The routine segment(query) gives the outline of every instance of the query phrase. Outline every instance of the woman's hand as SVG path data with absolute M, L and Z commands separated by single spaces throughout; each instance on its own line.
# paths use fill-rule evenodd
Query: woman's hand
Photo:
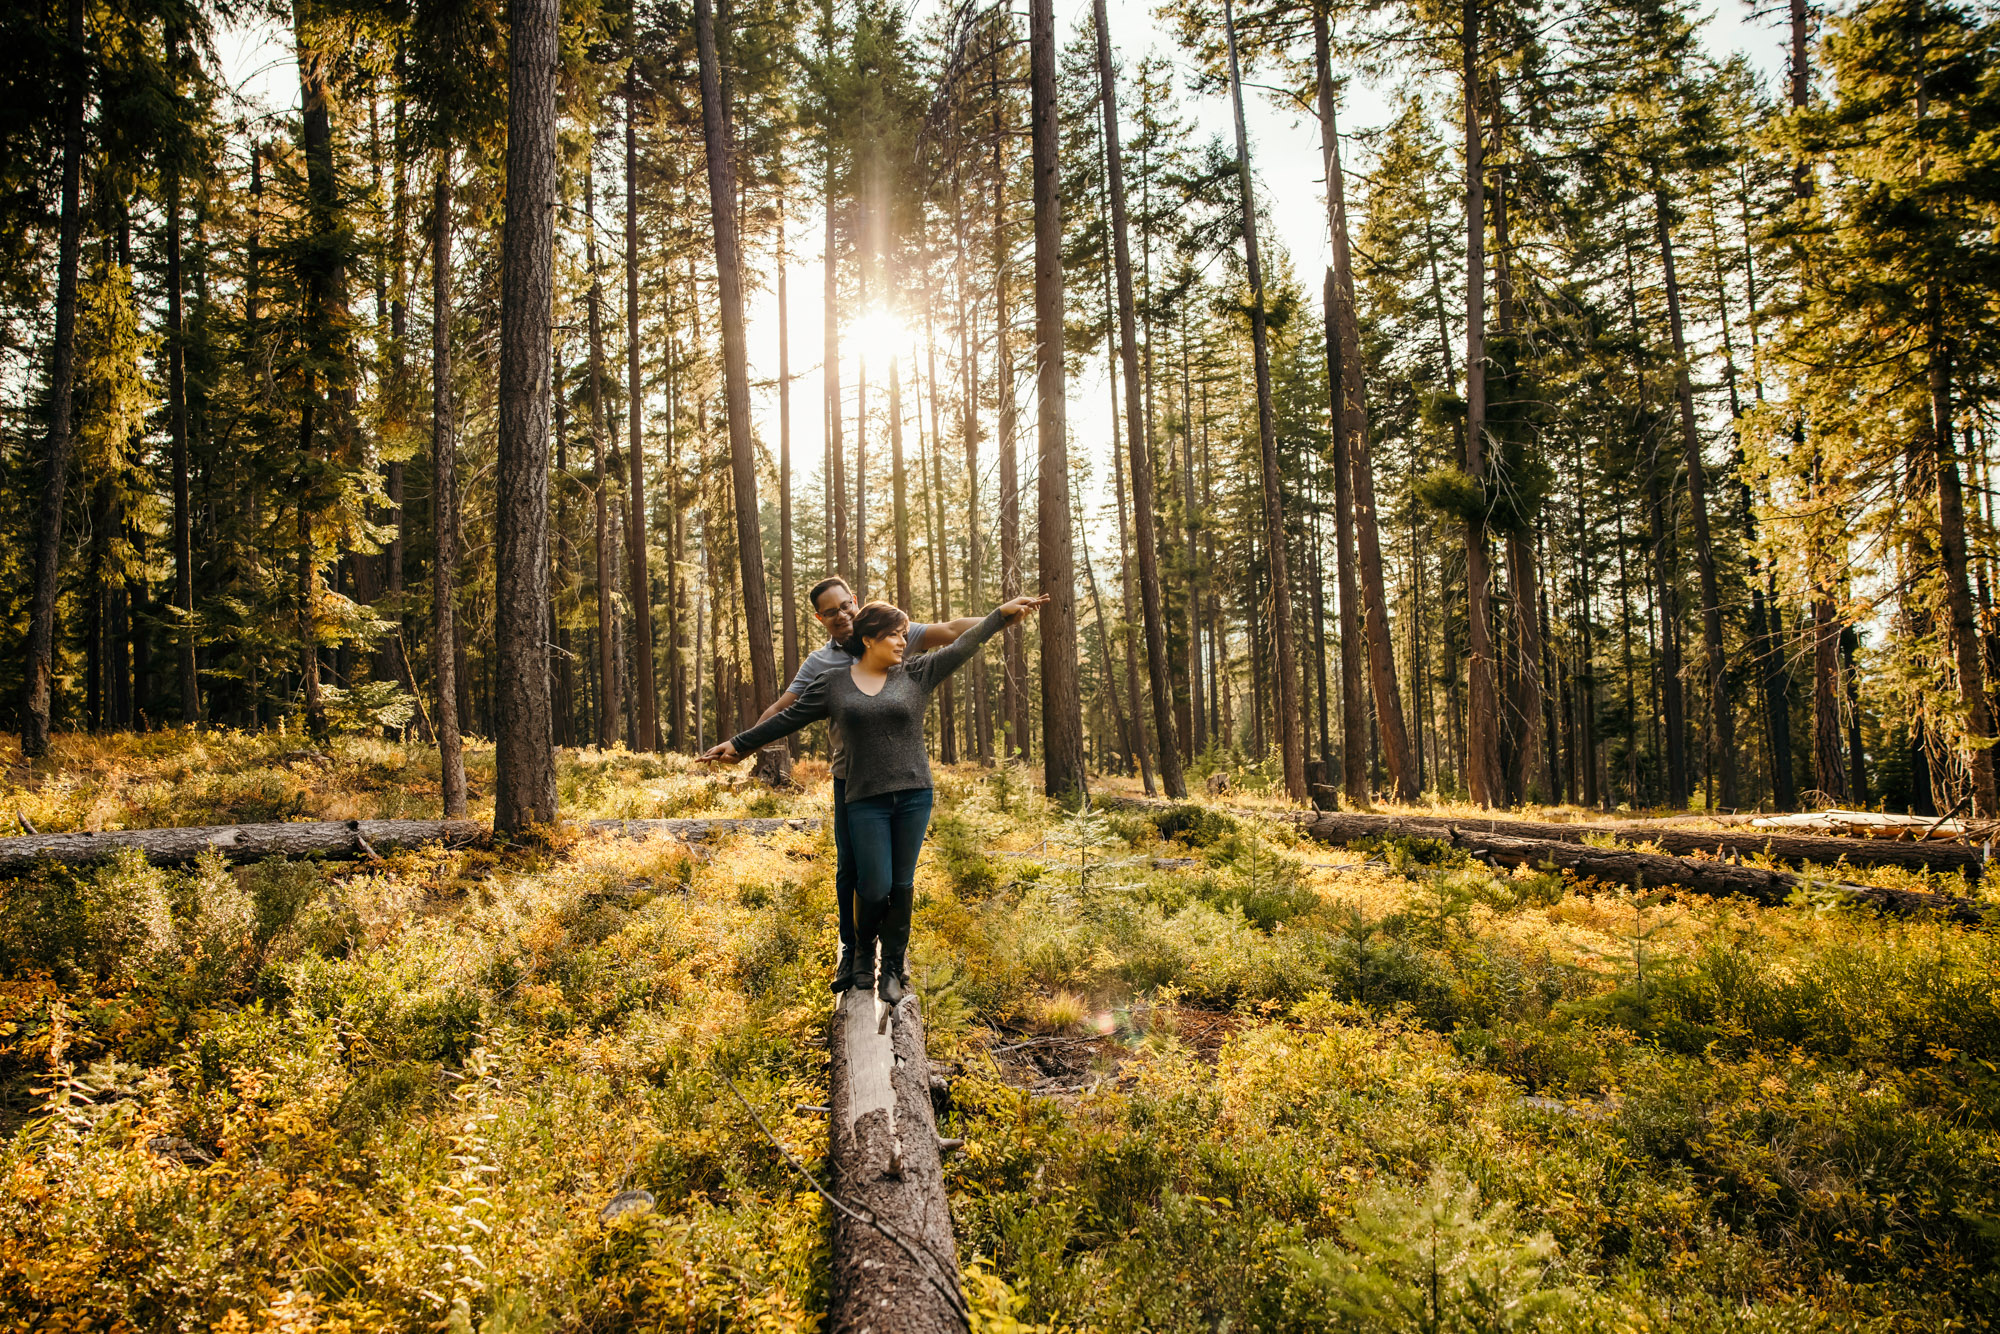
M 1049 595 L 1030 595 L 1014 598 L 1003 604 L 997 609 L 1003 614 L 1006 624 L 1011 625 L 1017 624 L 1052 600 Z
M 741 758 L 731 741 L 724 741 L 706 751 L 698 757 L 700 763 L 735 762 Z

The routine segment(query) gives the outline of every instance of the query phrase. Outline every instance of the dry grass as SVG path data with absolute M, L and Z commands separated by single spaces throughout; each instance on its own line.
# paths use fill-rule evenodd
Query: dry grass
M 936 1056 L 955 1077 L 941 1132 L 966 1141 L 946 1170 L 978 1331 L 1388 1328 L 1355 1315 L 1360 1300 L 1441 1302 L 1438 1328 L 1487 1328 L 1477 1293 L 1422 1263 L 1432 1243 L 1523 1313 L 1517 1329 L 1916 1330 L 1987 1328 L 2000 1305 L 2000 1087 L 1995 945 L 1985 933 L 1852 914 L 1653 898 L 1446 862 L 1404 875 L 1310 843 L 1282 819 L 1241 819 L 1198 846 L 1162 844 L 1144 816 L 1106 816 L 1123 869 L 1085 884 L 1069 864 L 1078 828 L 1035 794 L 1032 771 L 939 767 L 939 827 L 920 866 L 913 968 Z M 547 848 L 400 852 L 379 863 L 156 872 L 133 864 L 0 884 L 0 1326 L 56 1329 L 814 1329 L 824 1313 L 824 1214 L 721 1081 L 727 1071 L 782 1143 L 813 1165 L 825 1142 L 824 1032 L 834 940 L 825 830 L 688 850 L 673 842 L 568 837 Z M 215 818 L 277 782 L 299 818 L 431 800 L 435 760 L 420 748 L 344 740 L 323 761 L 287 758 L 283 738 L 171 734 L 63 742 L 54 764 L 7 770 L 5 800 L 54 827 Z M 677 759 L 581 751 L 560 759 L 569 815 L 824 814 L 825 766 L 800 765 L 800 791 L 773 795 Z M 653 1213 L 605 1226 L 596 1209 L 631 1186 L 659 1197 Z M 215 1160 L 186 1162 L 153 1143 L 186 1144 Z

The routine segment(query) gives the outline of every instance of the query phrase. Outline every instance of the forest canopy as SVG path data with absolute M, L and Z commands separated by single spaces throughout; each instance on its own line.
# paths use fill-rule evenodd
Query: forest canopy
M 1236 768 L 1289 793 L 1724 810 L 1834 803 L 1916 812 L 1994 811 L 1993 421 L 2000 28 L 1990 7 L 1897 0 L 1771 16 L 1784 82 L 1719 52 L 1691 3 L 1171 4 L 1120 34 L 1102 7 L 1056 18 L 974 5 L 569 3 L 553 29 L 545 348 L 509 351 L 507 231 L 514 24 L 498 0 L 300 0 L 288 7 L 50 0 L 6 14 L 0 253 L 6 624 L 23 649 L 0 663 L 0 695 L 31 756 L 57 731 L 204 726 L 503 737 L 513 675 L 542 678 L 541 745 L 694 750 L 753 720 L 818 639 L 804 592 L 827 571 L 933 622 L 1030 590 L 1055 594 L 1051 613 L 945 694 L 933 741 L 942 758 L 1027 757 L 1057 792 L 1111 770 L 1181 793 L 1190 769 Z M 1323 272 L 1276 239 L 1268 186 L 1317 150 Z M 223 53 L 264 31 L 289 103 L 267 107 L 230 83 Z M 539 609 L 510 610 L 508 552 L 540 564 Z M 1357 89 L 1389 115 L 1341 133 Z M 548 394 L 507 379 L 540 358 Z M 1297 142 L 1274 143 L 1269 108 L 1285 110 Z

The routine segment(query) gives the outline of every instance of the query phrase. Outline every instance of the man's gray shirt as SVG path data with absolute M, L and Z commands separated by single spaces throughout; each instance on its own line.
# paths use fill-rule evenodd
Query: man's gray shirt
M 829 642 L 807 655 L 786 691 L 796 698 L 804 696 L 808 689 L 826 672 L 835 668 L 850 669 L 860 655 L 834 642 Z M 846 777 L 846 756 L 838 722 L 828 719 L 829 735 L 832 748 L 832 776 L 843 781 Z M 906 635 L 910 651 L 914 652 L 929 628 L 929 624 L 912 622 L 907 626 Z

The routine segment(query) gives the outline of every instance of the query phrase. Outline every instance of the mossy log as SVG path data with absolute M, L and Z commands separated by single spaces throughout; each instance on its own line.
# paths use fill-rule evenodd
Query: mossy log
M 122 831 L 53 833 L 0 839 L 0 875 L 19 875 L 46 861 L 76 867 L 103 860 L 126 848 L 136 849 L 155 865 L 184 865 L 211 849 L 236 864 L 278 857 L 350 860 L 436 843 L 452 846 L 483 844 L 492 838 L 487 825 L 471 820 L 364 820 L 245 824 Z M 820 826 L 817 818 L 595 820 L 587 823 L 592 832 L 635 838 L 666 835 L 688 842 L 705 842 L 736 833 L 766 836 L 784 829 L 813 830 Z
M 1648 889 L 1673 888 L 1714 897 L 1742 896 L 1767 905 L 1784 904 L 1802 884 L 1831 890 L 1846 899 L 1903 915 L 1935 915 L 1964 924 L 1983 924 L 1986 918 L 1979 904 L 1964 897 L 1814 879 L 1790 872 L 1726 860 L 1656 854 L 1546 839 L 1522 838 L 1444 822 L 1404 820 L 1344 813 L 1322 815 L 1302 823 L 1302 830 L 1317 841 L 1337 845 L 1384 837 L 1436 839 L 1498 866 L 1552 866 L 1608 882 Z
M 832 1220 L 829 1334 L 941 1334 L 967 1326 L 931 1097 L 931 1077 L 916 997 L 905 996 L 883 1033 L 876 998 L 864 991 L 844 992 L 831 1023 L 830 1121 L 831 1192 L 842 1204 Z

